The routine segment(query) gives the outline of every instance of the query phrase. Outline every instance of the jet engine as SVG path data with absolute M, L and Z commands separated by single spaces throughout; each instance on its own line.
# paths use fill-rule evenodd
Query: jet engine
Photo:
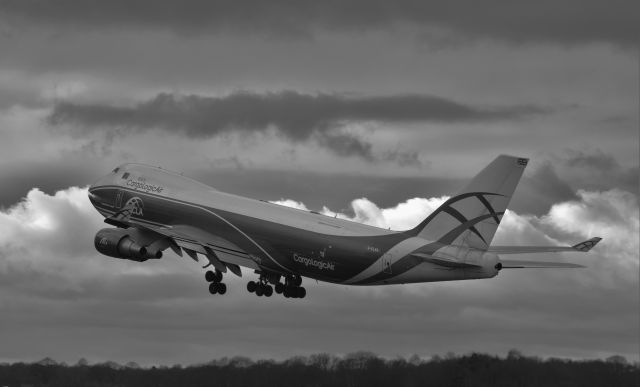
M 108 256 L 123 259 L 127 259 L 142 262 L 148 259 L 158 259 L 162 257 L 162 251 L 155 248 L 151 249 L 142 245 L 135 239 L 138 230 L 132 229 L 105 228 L 101 230 L 95 235 L 94 244 L 97 251 Z

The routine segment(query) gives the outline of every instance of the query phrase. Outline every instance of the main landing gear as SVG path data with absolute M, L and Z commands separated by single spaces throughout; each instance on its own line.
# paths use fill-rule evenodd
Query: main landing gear
M 210 283 L 209 288 L 209 292 L 212 294 L 218 294 L 222 295 L 226 293 L 227 289 L 226 284 L 222 283 L 223 276 L 222 272 L 217 270 L 213 271 L 209 270 L 205 273 L 205 280 Z
M 258 297 L 263 296 L 270 297 L 273 293 L 275 287 L 276 294 L 282 294 L 286 298 L 304 298 L 306 295 L 306 289 L 301 286 L 302 280 L 299 275 L 291 276 L 286 276 L 284 284 L 280 281 L 280 275 L 275 274 L 259 273 L 260 276 L 257 282 L 251 281 L 247 283 L 247 290 L 251 293 L 255 293 Z M 274 284 L 274 287 L 273 287 L 269 284 Z

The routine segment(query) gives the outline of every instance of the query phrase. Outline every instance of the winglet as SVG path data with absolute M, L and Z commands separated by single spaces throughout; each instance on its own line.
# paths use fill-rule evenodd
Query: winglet
M 593 248 L 596 244 L 602 240 L 603 239 L 599 237 L 595 237 L 585 241 L 581 242 L 571 247 L 574 249 L 583 252 L 587 252 Z

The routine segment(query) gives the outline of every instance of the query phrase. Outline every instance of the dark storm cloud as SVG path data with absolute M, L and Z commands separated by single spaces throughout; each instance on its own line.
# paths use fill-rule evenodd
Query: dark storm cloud
M 504 2 L 492 0 L 479 3 L 470 0 L 434 1 L 403 0 L 390 2 L 382 0 L 322 1 L 303 0 L 291 2 L 286 0 L 268 1 L 213 1 L 199 0 L 187 1 L 123 0 L 103 1 L 59 0 L 54 2 L 43 0 L 1 0 L 0 10 L 17 24 L 24 19 L 38 23 L 46 23 L 65 28 L 80 27 L 87 29 L 102 27 L 118 28 L 123 27 L 168 29 L 182 33 L 195 34 L 225 31 L 262 34 L 267 33 L 291 36 L 308 36 L 318 29 L 353 31 L 392 28 L 399 25 L 411 25 L 428 32 L 435 28 L 451 30 L 465 37 L 486 37 L 515 42 L 556 42 L 567 44 L 598 42 L 611 42 L 627 46 L 635 45 L 640 34 L 640 28 L 637 22 L 638 6 L 634 1 L 617 0 L 605 2 L 596 0 L 540 1 L 535 2 L 523 0 Z
M 167 128 L 181 128 L 194 137 L 206 137 L 233 129 L 253 131 L 275 125 L 290 138 L 297 140 L 305 140 L 316 130 L 327 130 L 344 121 L 373 121 L 411 123 L 418 122 L 483 122 L 510 119 L 518 119 L 535 114 L 549 113 L 551 109 L 528 105 L 484 108 L 467 105 L 443 98 L 427 95 L 407 95 L 364 97 L 352 97 L 339 94 L 303 94 L 293 91 L 263 93 L 239 92 L 221 97 L 212 97 L 193 95 L 158 94 L 155 98 L 132 107 L 121 107 L 105 105 L 85 105 L 70 103 L 59 103 L 49 117 L 51 123 L 74 123 L 92 126 L 99 125 L 122 126 L 142 128 L 162 127 Z
M 620 168 L 620 165 L 614 157 L 599 150 L 592 153 L 588 153 L 583 151 L 568 150 L 564 160 L 567 165 L 571 167 L 581 167 L 609 172 L 616 169 Z
M 572 180 L 572 184 L 580 188 L 603 190 L 613 188 L 620 188 L 633 193 L 638 194 L 640 189 L 640 178 L 639 167 L 636 165 L 629 167 L 622 166 L 614 156 L 597 149 L 590 151 L 584 151 L 567 149 L 566 154 L 557 157 L 558 163 L 558 168 L 564 168 Z
M 547 213 L 553 204 L 570 200 L 577 200 L 578 198 L 574 189 L 565 181 L 561 180 L 552 164 L 548 162 L 546 162 L 534 170 L 532 174 L 523 178 L 515 194 L 511 203 L 510 208 L 519 213 L 533 214 L 538 216 Z
M 154 98 L 131 107 L 123 107 L 107 105 L 85 105 L 66 102 L 57 104 L 48 119 L 51 124 L 74 124 L 88 131 L 102 127 L 123 127 L 140 130 L 159 128 L 170 131 L 179 130 L 194 138 L 211 137 L 230 131 L 249 132 L 262 131 L 275 126 L 283 136 L 294 142 L 305 141 L 314 138 L 320 144 L 343 156 L 353 155 L 374 160 L 371 144 L 355 135 L 341 132 L 340 128 L 346 123 L 357 121 L 374 121 L 390 123 L 441 122 L 480 122 L 521 119 L 531 115 L 549 113 L 549 109 L 526 105 L 484 108 L 466 105 L 442 98 L 428 95 L 411 95 L 360 97 L 353 97 L 337 94 L 303 94 L 292 91 L 259 94 L 250 92 L 239 92 L 221 97 L 211 97 L 195 95 L 177 95 L 161 93 Z M 410 165 L 415 157 L 397 153 L 387 153 L 386 158 L 397 158 Z
M 33 187 L 38 188 L 44 192 L 51 194 L 59 190 L 72 186 L 85 186 L 94 182 L 97 178 L 105 173 L 107 167 L 85 162 L 81 162 L 76 159 L 71 159 L 67 161 L 49 161 L 25 163 L 4 166 L 0 168 L 0 181 L 3 182 L 0 192 L 0 208 L 12 206 L 26 195 Z

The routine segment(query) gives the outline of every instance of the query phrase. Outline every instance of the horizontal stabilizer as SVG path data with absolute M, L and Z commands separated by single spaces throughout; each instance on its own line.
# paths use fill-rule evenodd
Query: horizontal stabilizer
M 450 259 L 442 257 L 436 257 L 429 255 L 421 253 L 413 253 L 412 255 L 421 259 L 424 261 L 446 267 L 453 268 L 477 268 L 482 266 L 463 262 L 454 259 Z
M 571 263 L 553 262 L 532 261 L 512 260 L 500 260 L 503 269 L 514 268 L 585 268 L 585 266 L 580 265 Z
M 572 246 L 491 246 L 487 251 L 492 253 L 501 254 L 513 254 L 536 253 L 563 252 L 587 252 L 603 239 L 601 238 L 595 237 Z

